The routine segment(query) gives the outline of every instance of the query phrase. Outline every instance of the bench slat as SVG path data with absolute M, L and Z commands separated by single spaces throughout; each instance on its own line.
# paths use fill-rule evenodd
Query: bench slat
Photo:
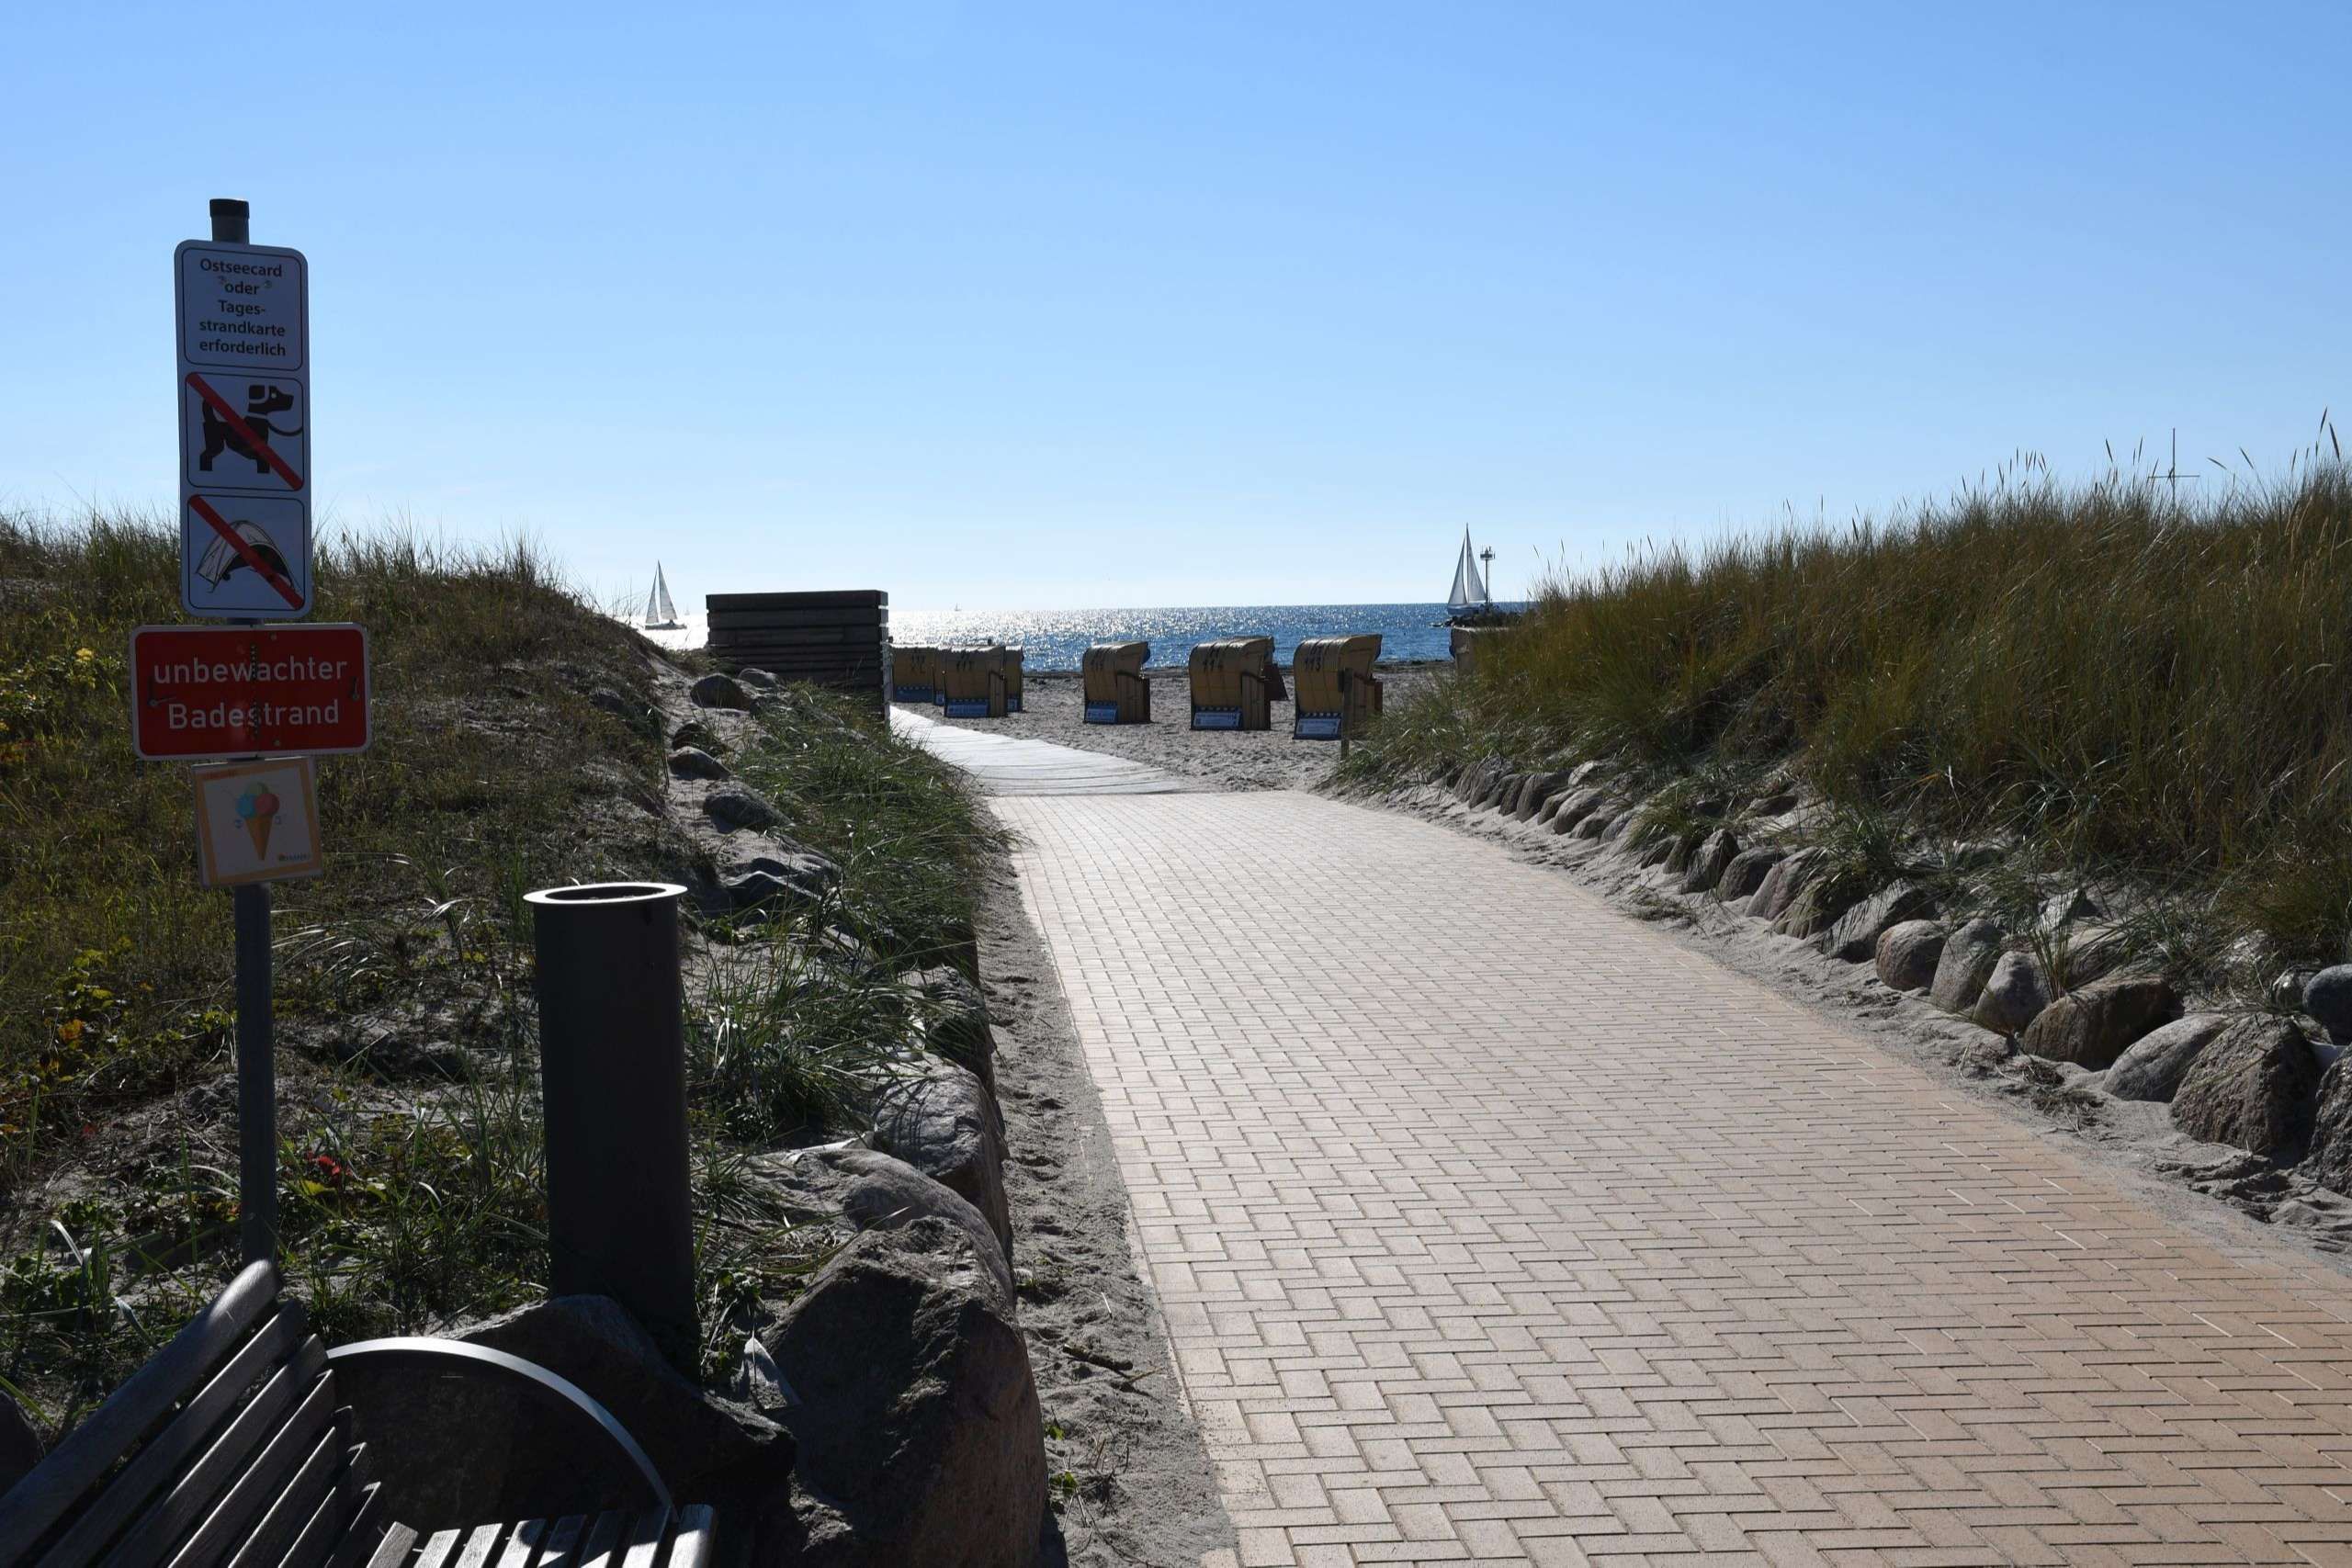
M 706 1568 L 713 1560 L 714 1512 L 708 1505 L 687 1506 L 679 1511 L 676 1539 L 667 1568 Z
M 658 1556 L 670 1521 L 670 1509 L 657 1506 L 639 1516 L 623 1563 L 623 1568 L 656 1568 Z
M 266 1505 L 275 1499 L 330 1426 L 334 1409 L 334 1391 L 331 1376 L 319 1376 L 289 1418 L 280 1425 L 250 1464 L 245 1465 L 195 1531 L 170 1559 L 171 1568 L 209 1568 L 243 1537 Z
M 529 1519 L 519 1523 L 514 1527 L 496 1568 L 529 1568 L 547 1527 L 545 1519 Z
M 332 1422 L 232 1558 L 228 1568 L 276 1568 L 323 1497 L 332 1501 L 334 1476 L 347 1445 L 344 1432 Z
M 389 1527 L 381 1542 L 369 1559 L 366 1568 L 402 1568 L 417 1539 L 417 1532 L 411 1528 L 396 1523 Z
M 509 1531 L 506 1524 L 489 1524 L 477 1527 L 467 1536 L 456 1560 L 455 1568 L 483 1568 Z
M 277 1562 L 277 1568 L 324 1568 L 334 1561 L 353 1523 L 354 1501 L 349 1485 L 350 1461 L 347 1453 L 338 1470 L 330 1475 L 329 1483 L 304 1527 Z
M 300 1303 L 283 1302 L 274 1318 L 223 1367 L 96 1497 L 42 1560 L 43 1568 L 77 1568 L 92 1560 L 139 1507 L 172 1481 L 190 1454 L 208 1439 L 233 1405 L 258 1379 L 296 1353 L 308 1325 Z
M 338 1491 L 356 1492 L 356 1504 L 347 1523 L 334 1543 L 329 1562 L 333 1568 L 361 1568 L 361 1557 L 376 1545 L 381 1488 L 377 1483 L 365 1482 L 367 1444 L 361 1443 L 353 1446 L 343 1473 L 338 1479 Z M 393 1533 L 401 1533 L 405 1528 L 394 1523 L 388 1528 Z
M 576 1561 L 578 1568 L 615 1568 L 614 1552 L 628 1516 L 624 1512 L 614 1511 L 599 1515 L 591 1523 L 583 1538 Z
M 452 1554 L 462 1532 L 455 1528 L 437 1531 L 428 1537 L 415 1558 L 413 1568 L 442 1568 Z
M 555 1521 L 545 1536 L 534 1562 L 534 1568 L 563 1568 L 569 1563 L 586 1522 L 585 1515 L 565 1516 Z
M 258 1261 L 245 1269 L 228 1288 L 94 1412 L 30 1474 L 0 1498 L 0 1541 L 28 1543 L 39 1540 L 124 1453 L 227 1357 L 275 1300 L 279 1283 L 273 1265 Z
M 199 1520 L 221 1491 L 233 1483 L 254 1451 L 322 1376 L 325 1363 L 323 1348 L 314 1337 L 305 1341 L 292 1360 L 280 1367 L 170 1489 L 146 1510 L 104 1560 L 107 1568 L 151 1568 L 184 1532 Z

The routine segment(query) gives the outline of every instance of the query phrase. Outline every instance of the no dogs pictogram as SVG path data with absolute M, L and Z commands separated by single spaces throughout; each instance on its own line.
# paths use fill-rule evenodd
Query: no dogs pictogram
M 183 433 L 189 483 L 202 488 L 300 491 L 304 488 L 308 454 L 301 384 L 290 378 L 237 382 L 220 372 L 189 371 L 183 379 L 190 396 L 194 426 Z M 224 386 L 237 389 L 242 407 L 223 392 Z

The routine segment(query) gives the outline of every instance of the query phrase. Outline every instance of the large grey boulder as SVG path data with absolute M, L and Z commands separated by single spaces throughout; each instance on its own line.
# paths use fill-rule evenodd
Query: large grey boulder
M 2130 962 L 2132 953 L 2126 930 L 2119 925 L 2095 923 L 2072 927 L 2064 933 L 2064 973 L 2069 988 L 2088 986 L 2115 975 Z
M 1998 923 L 1981 917 L 1964 923 L 1947 939 L 1929 988 L 1929 999 L 1945 1012 L 1965 1015 L 1973 1008 L 2001 957 L 2006 936 Z
M 2232 1022 L 2228 1014 L 2204 1013 L 2183 1017 L 2154 1030 L 2133 1043 L 2107 1069 L 2103 1088 L 2116 1099 L 2162 1102 L 2171 1101 L 2195 1060 Z
M 1465 768 L 1458 777 L 1453 786 L 1455 796 L 1466 805 L 1475 806 L 1487 791 L 1496 784 L 1505 771 L 1504 764 L 1498 759 L 1489 758 Z
M 1481 794 L 1475 805 L 1481 809 L 1505 809 L 1525 782 L 1527 775 L 1515 772 L 1502 772 Z
M 1999 957 L 1969 1013 L 1971 1021 L 1981 1027 L 2004 1035 L 2016 1036 L 2050 1004 L 2050 987 L 2038 961 L 2030 953 L 2005 953 Z
M 1713 890 L 1718 899 L 1724 902 L 1744 901 L 1753 897 L 1773 867 L 1786 858 L 1787 852 L 1780 846 L 1758 845 L 1740 850 L 1727 863 Z
M 2295 1024 L 2276 1016 L 2250 1016 L 2234 1021 L 2194 1060 L 2172 1101 L 2171 1115 L 2175 1125 L 2193 1138 L 2239 1147 L 2273 1160 L 2290 1157 L 2300 1151 L 2313 1132 L 2320 1067 L 2309 1043 Z
M 761 835 L 752 849 L 727 862 L 720 869 L 719 883 L 737 909 L 748 909 L 773 903 L 789 906 L 820 904 L 838 887 L 842 877 L 839 865 L 827 857 L 795 844 Z
M 2027 1025 L 2018 1042 L 2021 1050 L 2044 1059 L 2068 1062 L 2096 1072 L 2110 1066 L 2132 1043 L 2182 1016 L 2182 1002 L 2171 986 L 2160 978 L 2125 977 L 2104 980 L 2069 992 L 2051 1002 Z
M 736 671 L 736 679 L 746 687 L 773 690 L 779 686 L 778 678 L 774 674 L 760 668 L 745 666 Z
M 1861 901 L 1860 895 L 1841 879 L 1815 876 L 1805 881 L 1770 928 L 1778 933 L 1800 939 L 1812 939 L 1831 929 L 1841 917 Z
M 723 762 L 705 750 L 692 745 L 683 745 L 670 752 L 667 759 L 667 766 L 673 774 L 681 777 L 717 781 L 731 778 L 731 770 Z
M 1688 894 L 1705 892 L 1714 888 L 1740 850 L 1736 839 L 1728 829 L 1717 829 L 1706 836 L 1692 852 L 1679 886 L 1681 892 Z
M 709 723 L 698 718 L 690 718 L 677 725 L 671 733 L 669 743 L 673 749 L 692 747 L 715 755 L 728 750 L 717 731 Z
M 981 1258 L 966 1230 L 928 1216 L 899 1228 L 861 1233 L 830 1260 L 767 1339 L 779 1371 L 800 1399 L 786 1415 L 800 1445 L 798 1479 L 828 1510 L 792 1562 L 834 1568 L 875 1568 L 918 1563 L 950 1568 L 1030 1568 L 1036 1560 L 1046 1500 L 1046 1469 L 1040 1409 L 1012 1292 Z
M 1815 870 L 1823 855 L 1819 850 L 1804 849 L 1788 855 L 1771 867 L 1748 904 L 1747 914 L 1773 921 L 1787 911 Z
M 368 1443 L 375 1478 L 401 1500 L 402 1522 L 431 1530 L 484 1519 L 532 1517 L 631 1504 L 640 1494 L 636 1472 L 606 1442 L 583 1440 L 580 1416 L 566 1404 L 517 1397 L 514 1377 L 445 1358 L 346 1361 L 336 1368 L 338 1399 L 355 1410 L 355 1438 Z M 526 1359 L 574 1384 L 610 1413 L 637 1441 L 675 1495 L 699 1497 L 738 1512 L 764 1513 L 772 1502 L 787 1502 L 795 1447 L 789 1435 L 752 1411 L 707 1394 L 673 1368 L 654 1341 L 618 1303 L 603 1296 L 566 1296 L 535 1303 L 460 1331 L 457 1338 Z
M 927 1043 L 933 1051 L 977 1075 L 993 1098 L 997 1092 L 994 1066 L 995 1043 L 989 1010 L 982 991 L 967 976 L 951 966 L 940 965 L 913 974 L 909 980 L 923 1002 L 923 1020 Z
M 1569 773 L 1565 769 L 1532 774 L 1520 792 L 1513 814 L 1519 820 L 1526 820 L 1534 817 L 1566 784 Z
M 821 1195 L 858 1231 L 899 1229 L 924 1218 L 944 1221 L 965 1231 L 1008 1294 L 1015 1289 L 1012 1270 L 992 1224 L 968 1200 L 893 1156 L 861 1146 L 825 1148 L 792 1166 L 793 1156 L 762 1156 L 754 1164 L 762 1175 L 777 1177 L 779 1186 L 808 1188 Z M 779 1173 L 779 1161 L 788 1169 Z
M 1559 808 L 1553 812 L 1553 832 L 1572 832 L 1585 823 L 1590 823 L 1593 815 L 1609 797 L 1604 790 L 1571 790 L 1559 796 Z
M 2352 1043 L 2352 964 L 2338 964 L 2319 971 L 2303 983 L 2301 1000 L 2301 1010 L 2321 1024 L 2332 1042 L 2339 1043 Z
M 1578 840 L 1599 840 L 1606 837 L 1621 819 L 1604 807 L 1595 809 L 1579 820 L 1570 836 Z
M 1006 1154 L 1000 1139 L 1000 1118 L 994 1100 L 975 1073 L 942 1060 L 920 1075 L 895 1082 L 879 1097 L 875 1111 L 874 1142 L 879 1148 L 966 1199 L 984 1216 L 1009 1260 L 1012 1255 L 1012 1229 L 1001 1168 Z
M 1900 881 L 1866 897 L 1846 910 L 1816 941 L 1824 954 L 1850 963 L 1871 962 L 1876 956 L 1880 936 L 1894 926 L 1931 915 L 1935 902 L 1926 888 Z
M 754 707 L 756 700 L 749 690 L 735 678 L 720 673 L 712 673 L 702 677 L 694 682 L 689 691 L 689 698 L 696 706 L 748 711 Z
M 2320 1083 L 2309 1155 L 2303 1168 L 2321 1185 L 2338 1193 L 2352 1195 L 2352 1075 L 2346 1072 L 2346 1061 L 2351 1057 L 2340 1057 L 2325 1070 Z
M 1907 992 L 1924 990 L 1932 983 L 1948 936 L 1944 925 L 1931 919 L 1914 919 L 1894 923 L 1881 933 L 1873 956 L 1875 970 L 1881 981 L 1894 990 Z
M 753 791 L 738 785 L 712 791 L 704 800 L 704 810 L 722 829 L 763 831 L 781 821 L 781 815 L 774 806 Z

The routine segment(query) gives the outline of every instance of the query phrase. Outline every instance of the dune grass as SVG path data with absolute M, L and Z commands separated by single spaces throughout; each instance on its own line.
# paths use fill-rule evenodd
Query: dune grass
M 126 645 L 134 626 L 185 621 L 176 599 L 177 536 L 150 518 L 96 515 L 73 524 L 1 513 L 0 520 L 0 1195 L 112 1105 L 172 1087 L 224 1049 L 232 965 L 230 898 L 197 883 L 191 788 L 182 766 L 138 761 L 130 749 Z M 316 565 L 320 620 L 359 620 L 370 629 L 376 743 L 368 753 L 321 761 L 320 806 L 330 874 L 278 888 L 277 931 L 292 939 L 307 929 L 341 934 L 340 963 L 290 964 L 280 1007 L 291 1014 L 364 1003 L 368 984 L 407 964 L 447 962 L 433 944 L 447 920 L 426 912 L 454 898 L 456 908 L 578 869 L 577 847 L 557 832 L 599 786 L 582 772 L 591 763 L 635 773 L 658 788 L 659 750 L 590 701 L 590 682 L 646 682 L 627 629 L 588 613 L 527 543 L 492 551 L 455 550 L 390 534 L 323 543 Z
M 646 644 L 572 590 L 533 547 L 449 550 L 390 532 L 334 541 L 319 552 L 320 618 L 357 620 L 370 630 L 376 741 L 370 752 L 319 763 L 326 874 L 275 887 L 282 1263 L 330 1340 L 435 1329 L 530 1300 L 540 1292 L 547 1247 L 529 887 L 678 873 L 695 852 L 661 813 L 666 780 Z M 237 1181 L 230 1113 L 231 898 L 198 886 L 187 770 L 131 756 L 124 664 L 133 626 L 176 622 L 176 538 L 152 520 L 102 515 L 70 523 L 0 515 L 0 1382 L 53 1431 L 72 1423 L 220 1286 L 235 1264 Z M 688 996 L 699 1286 L 705 1297 L 706 1371 L 721 1373 L 741 1341 L 725 1331 L 742 1301 L 786 1297 L 828 1246 L 746 1172 L 745 1149 L 855 1121 L 872 1092 L 920 1046 L 922 998 L 865 948 L 902 963 L 968 960 L 971 885 L 993 840 L 947 773 L 836 699 L 797 689 L 777 694 L 741 763 L 785 810 L 793 834 L 844 867 L 843 888 L 828 907 L 693 929 L 689 959 L 739 958 Z
M 2290 961 L 2343 960 L 2352 928 L 2352 476 L 2327 431 L 2283 480 L 2231 483 L 2181 502 L 2127 476 L 2070 487 L 2030 460 L 1995 484 L 1875 522 L 1746 535 L 1697 549 L 1657 545 L 1597 573 L 1554 574 L 1520 626 L 1480 652 L 1475 679 L 1445 681 L 1394 711 L 1351 763 L 1357 778 L 1396 776 L 1439 760 L 1611 756 L 1657 783 L 1710 773 L 1747 778 L 1784 762 L 1842 809 L 1893 818 L 1904 833 L 1939 840 L 2000 839 L 2028 862 L 2069 873 L 2128 876 L 2153 889 L 2209 943 L 2256 931 Z

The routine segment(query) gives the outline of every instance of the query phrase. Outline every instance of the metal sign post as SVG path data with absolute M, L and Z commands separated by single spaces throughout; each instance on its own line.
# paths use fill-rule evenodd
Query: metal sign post
M 246 1260 L 276 1260 L 277 1232 L 277 1149 L 270 888 L 266 880 L 233 887 L 236 1043 L 240 1125 L 240 1205 L 243 1248 Z M 211 236 L 216 245 L 246 245 L 249 242 L 249 207 L 242 200 L 217 198 L 210 203 Z M 185 367 L 191 332 L 187 279 L 191 258 L 200 266 L 212 256 L 190 258 L 185 244 L 175 255 L 179 289 L 180 394 L 184 409 L 197 377 Z M 183 603 L 187 605 L 187 519 L 201 498 L 188 492 L 187 416 L 182 412 Z M 304 562 L 305 586 L 294 613 L 307 608 L 308 558 Z M 307 327 L 306 308 L 300 324 Z
M 242 1237 L 247 1260 L 275 1259 L 278 1236 L 270 879 L 315 874 L 321 863 L 311 754 L 363 750 L 368 742 L 367 641 L 359 626 L 263 625 L 308 615 L 312 604 L 307 264 L 300 252 L 250 244 L 248 204 L 218 197 L 210 203 L 211 239 L 182 243 L 174 253 L 182 540 L 181 604 L 189 615 L 234 620 L 230 627 L 142 627 L 131 637 L 133 746 L 141 758 L 242 763 L 198 774 L 195 793 L 203 877 L 232 886 Z

